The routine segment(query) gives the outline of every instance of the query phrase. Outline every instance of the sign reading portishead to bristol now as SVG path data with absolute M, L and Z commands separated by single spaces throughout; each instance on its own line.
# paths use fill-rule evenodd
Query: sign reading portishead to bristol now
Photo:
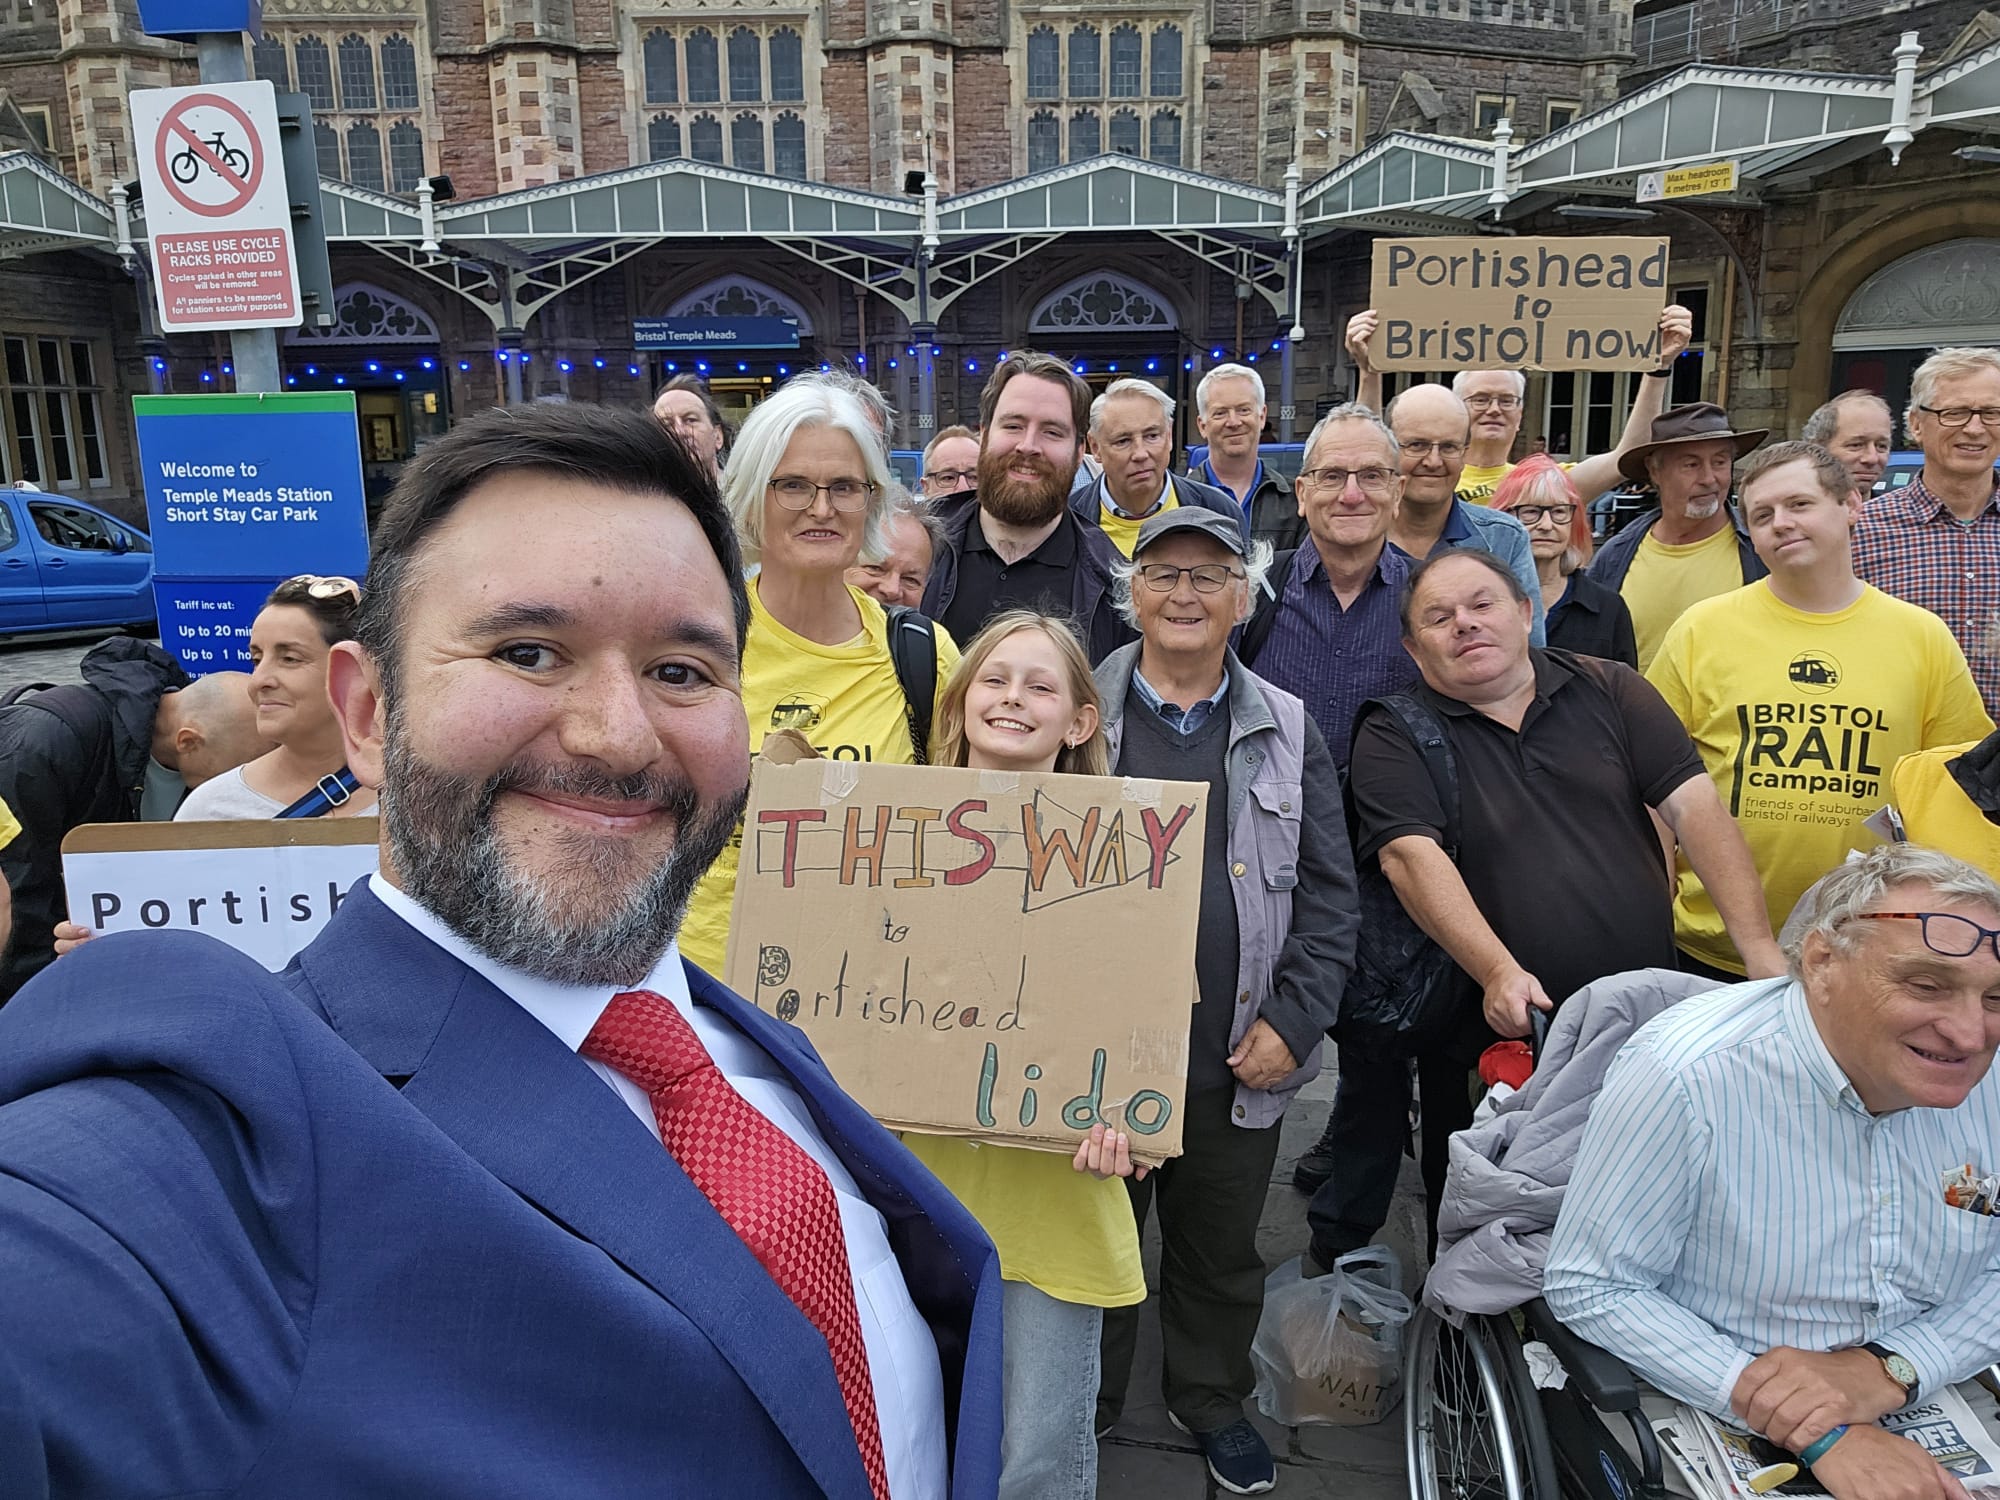
M 1374 368 L 1387 371 L 1452 369 L 1635 370 L 1659 364 L 1658 323 L 1667 299 L 1668 240 L 1654 237 L 1589 237 L 1486 239 L 1467 237 L 1375 240 L 1371 305 L 1380 315 L 1369 353 Z
M 155 593 L 163 644 L 193 673 L 248 669 L 247 638 L 251 622 L 276 581 L 301 573 L 363 577 L 367 562 L 366 514 L 353 393 L 304 393 L 134 397 L 134 409 L 155 559 Z
M 634 347 L 638 350 L 794 349 L 800 346 L 798 321 L 782 317 L 669 317 L 633 320 Z
M 266 80 L 135 91 L 130 95 L 147 233 L 151 242 L 160 320 L 166 331 L 298 326 L 302 320 L 289 199 L 281 154 L 274 87 Z

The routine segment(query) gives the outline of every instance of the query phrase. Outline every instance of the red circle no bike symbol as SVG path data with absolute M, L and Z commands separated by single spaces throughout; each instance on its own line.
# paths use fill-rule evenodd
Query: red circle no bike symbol
M 164 187 L 176 203 L 196 214 L 217 219 L 239 212 L 256 194 L 264 169 L 264 152 L 249 114 L 228 99 L 214 94 L 195 94 L 178 101 L 161 121 L 154 144 L 155 164 Z

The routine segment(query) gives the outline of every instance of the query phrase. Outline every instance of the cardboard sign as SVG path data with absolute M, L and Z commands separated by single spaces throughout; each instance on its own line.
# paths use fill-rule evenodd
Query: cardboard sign
M 99 933 L 141 930 L 181 930 L 207 933 L 276 971 L 321 931 L 356 880 L 378 868 L 378 820 L 373 817 L 79 825 L 61 845 L 70 916 Z
M 814 759 L 781 764 L 786 751 L 769 743 L 753 769 L 725 976 L 736 993 L 806 1031 L 840 1085 L 887 1126 L 1069 1152 L 1098 1120 L 1130 1133 L 1134 1158 L 1156 1163 L 1180 1152 L 1205 819 L 1206 784 L 894 766 Z
M 1486 239 L 1470 237 L 1375 240 L 1371 304 L 1380 317 L 1368 354 L 1374 368 L 1385 371 L 1454 369 L 1639 370 L 1660 364 L 1658 322 L 1667 301 L 1668 241 L 1660 237 Z

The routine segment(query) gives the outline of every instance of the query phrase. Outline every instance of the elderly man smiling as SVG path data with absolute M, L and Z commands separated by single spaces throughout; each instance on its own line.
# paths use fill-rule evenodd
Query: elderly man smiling
M 1246 546 L 1239 518 L 1190 505 L 1152 516 L 1140 529 L 1133 561 L 1118 568 L 1118 598 L 1142 639 L 1109 655 L 1096 670 L 1113 773 L 1142 781 L 1204 781 L 1209 788 L 1195 965 L 1199 1001 L 1191 1016 L 1182 1154 L 1129 1187 L 1140 1228 L 1156 1206 L 1161 1230 L 1160 1316 L 1164 1349 L 1162 1384 L 1170 1418 L 1197 1438 L 1214 1479 L 1232 1494 L 1262 1493 L 1276 1484 L 1275 1460 L 1242 1409 L 1254 1386 L 1249 1351 L 1262 1308 L 1265 1269 L 1256 1238 L 1284 1112 L 1295 1093 L 1318 1073 L 1321 1036 L 1335 1018 L 1353 958 L 1359 915 L 1337 770 L 1323 738 L 1298 698 L 1254 676 L 1228 646 L 1269 566 L 1268 545 Z M 1123 1407 L 1140 1320 L 1135 1306 L 1106 1311 L 1098 1427 L 1112 1426 Z
M 1884 846 L 1830 874 L 1791 960 L 1791 977 L 1728 987 L 1677 1006 L 1641 1030 L 1613 1065 L 1590 1118 L 1551 1247 L 1544 1296 L 1567 1327 L 1616 1354 L 1669 1396 L 1746 1425 L 1802 1456 L 1837 1500 L 1962 1495 L 1961 1489 L 1918 1445 L 1873 1426 L 1874 1420 L 1985 1366 L 2000 1347 L 2000 1218 L 1946 1194 L 1954 1172 L 1992 1173 L 2000 1150 L 2000 1084 L 1989 1072 L 2000 1037 L 2000 885 L 1976 868 L 1914 844 Z

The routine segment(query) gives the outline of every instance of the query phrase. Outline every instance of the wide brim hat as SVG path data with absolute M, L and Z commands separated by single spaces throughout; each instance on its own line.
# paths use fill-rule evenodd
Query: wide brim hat
M 1650 482 L 1645 462 L 1648 455 L 1668 447 L 1698 442 L 1734 441 L 1738 460 L 1760 445 L 1769 435 L 1770 429 L 1733 430 L 1727 412 L 1719 405 L 1704 402 L 1689 404 L 1664 413 L 1653 421 L 1650 440 L 1620 456 L 1618 467 L 1622 476 L 1639 483 Z

